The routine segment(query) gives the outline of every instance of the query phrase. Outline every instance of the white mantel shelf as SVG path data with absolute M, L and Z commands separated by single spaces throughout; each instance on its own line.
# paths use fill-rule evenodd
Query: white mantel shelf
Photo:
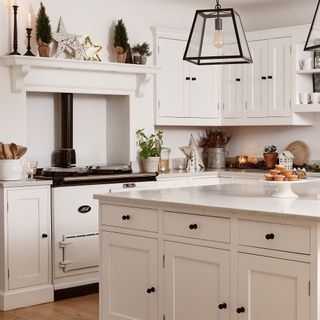
M 2 63 L 6 66 L 12 67 L 12 91 L 18 93 L 24 90 L 37 92 L 64 92 L 83 93 L 106 94 L 119 92 L 119 94 L 134 90 L 135 89 L 137 96 L 142 96 L 146 85 L 150 81 L 152 76 L 160 71 L 160 67 L 154 66 L 127 64 L 104 62 L 85 61 L 62 59 L 19 56 L 1 56 Z M 132 79 L 135 83 L 135 88 L 133 88 Z

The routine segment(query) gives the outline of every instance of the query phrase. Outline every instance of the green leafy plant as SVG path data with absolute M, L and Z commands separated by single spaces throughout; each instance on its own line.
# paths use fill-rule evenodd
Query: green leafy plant
M 119 20 L 118 20 L 115 26 L 114 35 L 114 46 L 115 48 L 118 47 L 122 48 L 125 53 L 127 51 L 129 47 L 127 30 L 125 25 L 122 19 L 121 19 Z
M 268 145 L 270 146 L 265 146 L 264 149 L 264 153 L 275 153 L 277 151 L 277 147 L 274 145 Z
M 216 129 L 217 128 L 211 128 L 206 130 L 204 135 L 200 138 L 200 146 L 206 148 L 223 148 L 227 145 L 230 140 L 232 136 L 233 135 L 228 135 L 225 131 L 220 128 Z
M 139 153 L 142 158 L 146 159 L 150 157 L 160 157 L 161 149 L 162 151 L 163 141 L 163 132 L 159 130 L 156 134 L 152 134 L 148 137 L 144 132 L 144 129 L 140 129 L 136 131 L 136 132 L 139 148 L 140 146 L 140 151 Z
M 133 53 L 137 53 L 141 56 L 147 56 L 145 57 L 151 56 L 152 52 L 150 50 L 150 46 L 147 42 L 143 42 L 145 43 L 134 45 L 136 46 L 132 47 L 132 51 Z
M 40 8 L 37 15 L 36 24 L 36 38 L 39 45 L 44 44 L 42 43 L 49 45 L 52 41 L 52 31 L 49 17 L 46 13 L 46 10 L 42 2 L 40 4 Z

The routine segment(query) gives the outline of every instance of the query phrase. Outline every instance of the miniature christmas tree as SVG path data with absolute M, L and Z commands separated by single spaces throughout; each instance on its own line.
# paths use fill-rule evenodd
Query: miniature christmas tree
M 40 8 L 38 12 L 36 23 L 36 35 L 37 41 L 39 46 L 44 45 L 49 45 L 52 40 L 52 32 L 50 22 L 50 20 L 46 13 L 46 10 L 42 2 L 40 4 Z
M 122 19 L 120 19 L 115 26 L 114 41 L 114 47 L 120 47 L 122 48 L 124 52 L 126 52 L 129 46 L 128 39 L 127 30 L 125 24 L 124 24 Z

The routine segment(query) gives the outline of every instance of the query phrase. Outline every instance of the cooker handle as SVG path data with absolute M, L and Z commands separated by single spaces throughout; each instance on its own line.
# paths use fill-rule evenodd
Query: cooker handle
M 123 188 L 135 188 L 136 186 L 136 184 L 134 183 L 125 183 L 124 185 L 123 183 Z

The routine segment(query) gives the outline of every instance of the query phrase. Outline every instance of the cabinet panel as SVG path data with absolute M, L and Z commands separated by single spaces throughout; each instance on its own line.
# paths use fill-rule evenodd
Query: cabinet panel
M 291 110 L 290 102 L 291 98 L 290 90 L 291 86 L 291 43 L 290 38 L 283 38 L 277 39 L 268 40 L 268 57 L 269 61 L 268 66 L 268 116 L 290 116 Z
M 102 232 L 102 264 L 101 277 L 102 285 L 101 298 L 102 320 L 156 320 L 158 309 L 157 301 L 158 297 L 157 266 L 157 253 L 158 251 L 157 240 L 118 234 L 107 232 Z M 153 287 L 156 291 L 148 293 L 146 290 Z
M 8 267 L 10 271 L 9 282 L 9 289 L 13 289 L 48 283 L 49 281 L 49 235 L 48 223 L 49 213 L 49 189 L 25 189 L 21 190 L 8 190 L 8 200 Z M 44 233 L 47 237 L 41 237 Z
M 159 102 L 158 109 L 158 115 L 161 117 L 185 117 L 189 115 L 189 108 L 185 99 L 185 98 L 189 91 L 189 81 L 184 80 L 188 76 L 189 66 L 182 60 L 184 51 L 186 45 L 186 41 L 172 39 L 158 38 L 159 51 L 158 54 L 158 65 L 162 68 L 157 78 L 157 89 Z
M 230 297 L 230 259 L 229 252 L 220 250 L 176 243 L 166 242 L 165 247 L 166 262 L 165 271 L 165 309 L 166 319 L 171 320 L 193 320 L 197 319 L 206 320 L 230 320 L 230 305 L 229 301 Z M 226 308 L 219 310 L 219 304 L 226 303 Z
M 254 41 L 249 43 L 251 53 L 253 60 L 253 64 L 246 65 L 247 73 L 246 91 L 247 97 L 247 118 L 256 117 L 267 117 L 268 113 L 268 82 L 267 78 L 268 74 L 268 43 L 266 39 L 261 41 Z
M 306 263 L 256 256 L 247 254 L 239 254 L 238 285 L 238 302 L 237 307 L 245 307 L 245 313 L 238 313 L 238 319 L 249 320 L 302 320 L 309 319 L 309 297 L 308 293 L 309 275 L 309 265 Z

